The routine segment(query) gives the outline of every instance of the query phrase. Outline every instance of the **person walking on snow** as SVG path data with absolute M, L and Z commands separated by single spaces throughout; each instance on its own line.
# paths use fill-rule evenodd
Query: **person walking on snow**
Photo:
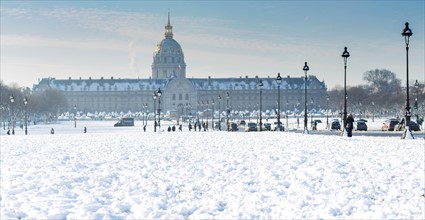
M 352 114 L 349 114 L 346 120 L 346 124 L 347 134 L 348 137 L 352 137 L 352 133 L 353 127 L 354 119 Z

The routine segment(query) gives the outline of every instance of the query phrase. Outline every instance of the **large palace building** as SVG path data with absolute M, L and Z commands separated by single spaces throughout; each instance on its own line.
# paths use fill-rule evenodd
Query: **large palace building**
M 234 110 L 258 110 L 260 101 L 260 89 L 257 84 L 262 81 L 261 102 L 263 111 L 277 109 L 278 97 L 278 86 L 276 82 L 276 76 L 264 77 L 215 78 L 210 76 L 206 78 L 186 78 L 186 65 L 182 48 L 173 37 L 172 27 L 168 15 L 168 22 L 165 28 L 165 37 L 156 45 L 153 55 L 152 76 L 147 79 L 118 79 L 113 77 L 96 79 L 89 78 L 85 79 L 66 79 L 44 78 L 32 88 L 35 93 L 48 89 L 57 89 L 63 92 L 68 101 L 69 107 L 68 111 L 73 111 L 74 106 L 77 106 L 79 111 L 90 112 L 139 112 L 146 104 L 149 111 L 154 111 L 153 95 L 159 88 L 162 92 L 161 101 L 161 113 L 173 112 L 179 115 L 193 113 L 199 110 L 211 108 L 224 110 L 228 108 Z M 327 88 L 324 82 L 319 80 L 314 76 L 310 75 L 305 82 L 304 76 L 292 77 L 283 75 L 280 87 L 280 107 L 281 111 L 303 110 L 304 96 L 304 83 L 307 84 L 307 100 L 310 108 L 320 109 L 324 107 L 326 102 L 326 92 Z M 158 99 L 155 103 L 158 109 Z

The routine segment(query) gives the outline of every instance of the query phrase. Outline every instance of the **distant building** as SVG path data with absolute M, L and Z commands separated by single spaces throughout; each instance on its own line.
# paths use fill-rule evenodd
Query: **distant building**
M 77 106 L 79 111 L 90 112 L 100 111 L 111 112 L 129 111 L 136 112 L 141 111 L 144 104 L 148 105 L 149 112 L 154 110 L 153 93 L 160 88 L 162 92 L 161 103 L 161 112 L 173 111 L 178 115 L 187 115 L 207 109 L 218 109 L 219 105 L 223 112 L 228 107 L 233 110 L 259 110 L 259 90 L 257 86 L 259 80 L 263 81 L 262 96 L 262 111 L 277 109 L 277 91 L 276 76 L 264 78 L 258 77 L 250 78 L 246 77 L 232 78 L 186 78 L 186 65 L 183 51 L 179 43 L 174 39 L 169 15 L 168 22 L 165 28 L 165 37 L 156 47 L 153 54 L 152 76 L 147 79 L 124 79 L 106 78 L 94 79 L 90 77 L 86 79 L 66 79 L 44 78 L 37 84 L 33 86 L 33 91 L 38 92 L 50 88 L 63 91 L 69 104 L 69 111 L 73 111 L 73 105 Z M 280 100 L 281 111 L 292 111 L 296 108 L 302 112 L 304 100 L 304 76 L 296 77 L 282 77 Z M 309 109 L 319 109 L 325 107 L 327 87 L 324 82 L 319 80 L 314 76 L 310 75 L 307 80 L 308 98 Z M 221 101 L 217 100 L 220 95 Z M 230 98 L 226 99 L 228 93 Z

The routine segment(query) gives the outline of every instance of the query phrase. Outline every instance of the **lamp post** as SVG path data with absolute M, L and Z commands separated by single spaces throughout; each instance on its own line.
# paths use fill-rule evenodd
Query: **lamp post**
M 154 111 L 154 132 L 156 132 L 157 123 L 156 120 L 156 99 L 157 97 L 156 92 L 155 90 L 152 97 L 153 99 L 154 109 L 153 113 Z
M 407 22 L 406 21 L 405 26 L 401 34 L 404 37 L 406 46 L 406 101 L 405 126 L 405 130 L 403 134 L 402 139 L 413 139 L 413 136 L 410 131 L 409 127 L 411 114 L 410 109 L 411 109 L 409 101 L 409 67 L 408 58 L 409 44 L 410 36 L 412 36 L 412 31 L 409 27 L 409 23 Z
M 311 100 L 311 111 L 310 112 L 311 120 L 310 120 L 311 122 L 312 128 L 314 124 L 313 121 L 313 113 L 312 108 L 313 110 L 314 101 L 312 97 Z
M 218 110 L 219 114 L 218 113 L 219 119 L 219 129 L 221 132 L 221 97 L 219 94 L 218 99 L 219 106 Z
M 372 102 L 372 122 L 374 122 L 374 105 L 375 105 L 373 101 Z
M 416 96 L 414 106 L 415 111 L 416 109 L 416 122 L 418 122 L 419 118 L 419 109 L 418 111 L 419 107 L 418 103 L 419 89 L 419 85 L 418 80 L 416 80 L 414 85 L 415 87 L 416 92 Z
M 341 56 L 343 57 L 344 63 L 344 103 L 343 120 L 343 136 L 347 136 L 346 126 L 347 110 L 347 99 L 346 82 L 346 74 L 347 60 L 350 55 L 348 51 L 347 52 L 347 47 L 344 47 L 344 50 Z
M 161 132 L 161 126 L 160 122 L 161 112 L 161 97 L 162 93 L 160 89 L 160 87 L 157 92 L 156 93 L 156 94 L 158 98 L 158 124 L 159 132 Z
M 14 108 L 13 110 L 14 102 L 15 100 L 13 95 L 10 96 L 11 106 L 11 118 L 12 128 L 12 132 L 13 136 L 15 134 L 14 129 Z
M 24 111 L 25 126 L 25 134 L 26 136 L 28 132 L 27 131 L 27 120 L 28 122 L 27 117 L 27 108 L 28 100 L 26 96 L 25 96 L 23 100 L 24 104 L 25 112 Z
M 77 107 L 75 103 L 74 106 L 74 128 L 76 128 L 76 123 L 77 111 Z
M 227 111 L 226 118 L 227 116 L 226 121 L 228 133 L 230 131 L 229 118 L 230 111 L 229 106 L 229 102 L 230 96 L 229 92 L 226 92 L 227 107 Z
M 215 109 L 214 108 L 215 102 L 213 98 L 211 103 L 212 107 L 212 117 L 211 124 L 213 131 L 215 129 L 214 122 L 214 116 L 215 110 L 214 112 Z
M 304 84 L 304 116 L 304 134 L 308 134 L 307 125 L 307 73 L 309 69 L 309 68 L 306 61 L 303 69 L 305 73 Z
M 142 118 L 143 124 L 142 122 L 143 126 L 145 126 L 147 125 L 147 114 L 148 108 L 147 103 L 143 103 L 145 104 L 142 104 L 143 112 Z
M 280 131 L 280 111 L 281 113 L 280 108 L 280 87 L 282 80 L 282 79 L 279 72 L 278 75 L 276 79 L 276 81 L 278 89 L 278 106 L 277 123 L 277 131 Z
M 207 112 L 206 117 L 206 125 L 208 125 L 209 116 L 208 112 L 209 114 L 209 101 L 207 100 L 205 104 L 206 108 L 206 114 Z M 205 129 L 208 130 L 208 127 L 206 126 L 205 125 Z
M 328 121 L 329 117 L 329 111 L 328 107 L 329 103 L 329 100 L 330 98 L 328 93 L 326 96 L 326 128 L 329 128 L 329 119 Z
M 259 98 L 260 106 L 259 121 L 260 130 L 259 128 L 260 133 L 262 130 L 262 89 L 263 85 L 262 80 L 259 80 L 258 84 L 257 85 L 260 91 L 259 96 L 260 100 Z
M 204 108 L 205 105 L 204 100 L 203 102 L 202 100 L 200 105 L 202 110 L 202 125 L 204 123 L 205 115 L 205 106 Z
M 288 108 L 289 104 L 289 102 L 290 101 L 286 100 L 286 115 L 285 113 L 286 117 L 286 127 L 288 132 L 289 130 L 289 125 L 288 121 L 289 115 L 288 116 L 289 112 L 289 106 Z M 278 124 L 278 127 L 280 131 L 280 124 Z

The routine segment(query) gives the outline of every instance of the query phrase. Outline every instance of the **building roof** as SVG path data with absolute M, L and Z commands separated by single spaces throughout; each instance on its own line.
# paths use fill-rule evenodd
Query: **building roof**
M 174 79 L 113 79 L 115 78 L 106 79 L 102 78 L 98 79 L 70 79 L 43 78 L 39 83 L 33 86 L 33 91 L 35 92 L 42 91 L 49 88 L 64 91 L 141 91 L 146 90 L 151 91 L 160 88 L 166 91 L 168 83 Z M 262 79 L 263 85 L 262 89 L 267 90 L 277 89 L 275 78 L 260 78 L 256 77 L 252 78 L 244 77 L 246 78 L 212 78 L 192 78 L 188 79 L 192 84 L 195 90 L 201 91 L 204 90 L 250 90 L 257 89 L 257 82 Z M 282 78 L 281 89 L 304 89 L 304 77 L 298 77 L 294 78 L 289 76 L 286 78 Z M 320 89 L 325 89 L 326 85 L 318 80 L 315 76 L 309 75 L 307 82 L 307 86 L 309 87 L 313 85 Z

